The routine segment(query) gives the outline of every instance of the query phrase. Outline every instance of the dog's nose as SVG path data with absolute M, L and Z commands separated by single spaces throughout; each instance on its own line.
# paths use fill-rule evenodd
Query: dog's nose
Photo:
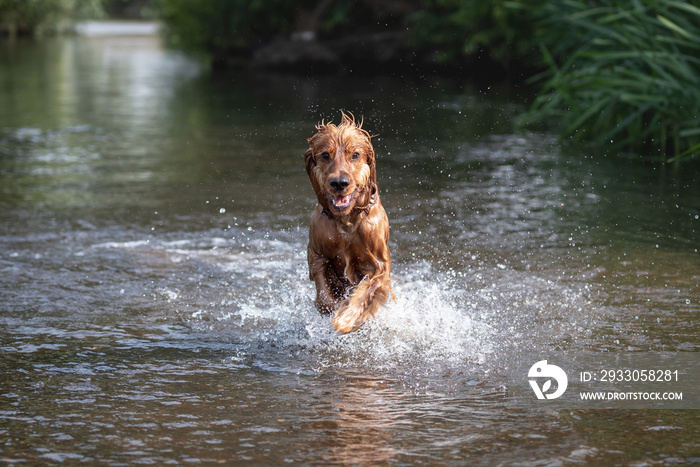
M 340 176 L 342 177 L 336 177 L 331 179 L 329 183 L 330 183 L 331 187 L 338 192 L 342 192 L 349 184 L 350 183 L 348 178 L 346 177 Z

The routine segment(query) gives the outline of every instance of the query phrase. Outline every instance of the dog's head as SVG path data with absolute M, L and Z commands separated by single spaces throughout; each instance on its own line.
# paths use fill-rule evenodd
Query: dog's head
M 342 113 L 342 122 L 338 125 L 322 122 L 316 126 L 317 133 L 308 139 L 309 147 L 305 154 L 306 169 L 320 204 L 331 216 L 345 216 L 358 209 L 365 209 L 376 199 L 377 193 L 375 154 L 369 133 L 362 128 L 362 122 L 357 123 L 351 114 Z

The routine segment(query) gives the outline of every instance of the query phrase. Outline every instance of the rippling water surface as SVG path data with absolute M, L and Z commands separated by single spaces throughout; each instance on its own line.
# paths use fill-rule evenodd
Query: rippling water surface
M 405 465 L 613 465 L 690 464 L 700 462 L 697 410 L 548 410 L 509 396 L 509 382 L 501 375 L 513 357 L 551 352 L 699 352 L 700 270 L 700 186 L 693 174 L 637 165 L 633 160 L 604 158 L 567 149 L 545 134 L 511 134 L 512 117 L 522 110 L 518 94 L 497 86 L 477 88 L 451 80 L 353 76 L 308 78 L 269 74 L 211 74 L 183 55 L 163 49 L 155 37 L 105 37 L 4 44 L 0 56 L 0 459 L 9 463 L 166 464 L 203 463 Z M 314 310 L 305 257 L 308 219 L 315 201 L 301 158 L 316 121 L 339 119 L 339 108 L 355 112 L 376 137 L 381 195 L 391 221 L 396 300 L 357 333 L 341 336 Z

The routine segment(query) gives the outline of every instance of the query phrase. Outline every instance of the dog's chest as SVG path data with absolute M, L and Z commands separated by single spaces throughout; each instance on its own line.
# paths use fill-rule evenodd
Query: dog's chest
M 344 277 L 353 284 L 358 280 L 359 272 L 359 266 L 363 260 L 363 252 L 358 250 L 357 237 L 352 235 L 352 232 L 348 232 L 337 229 L 326 237 L 321 247 L 320 253 L 330 261 L 334 270 L 339 277 Z

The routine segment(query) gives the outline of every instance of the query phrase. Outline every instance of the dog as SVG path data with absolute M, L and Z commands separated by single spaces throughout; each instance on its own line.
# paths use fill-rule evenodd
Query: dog
M 309 277 L 316 287 L 315 307 L 323 314 L 333 314 L 333 326 L 340 334 L 357 330 L 385 304 L 390 297 L 395 300 L 390 280 L 391 258 L 388 246 L 389 234 L 389 221 L 380 199 L 377 186 L 375 154 L 370 135 L 352 115 L 342 112 L 342 119 L 339 125 L 322 122 L 316 126 L 316 133 L 308 139 L 309 147 L 304 155 L 306 169 L 318 201 L 310 222 L 308 250 Z

